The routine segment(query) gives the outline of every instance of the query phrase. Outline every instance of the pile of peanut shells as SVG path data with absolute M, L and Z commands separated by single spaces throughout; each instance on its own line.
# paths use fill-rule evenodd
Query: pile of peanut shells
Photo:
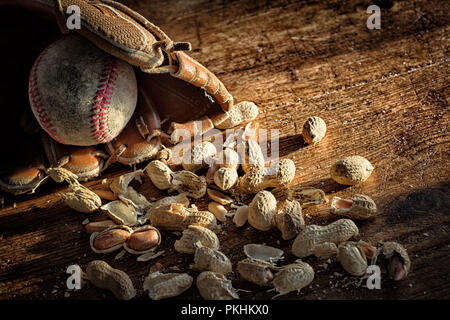
M 241 148 L 227 140 L 220 151 L 209 140 L 194 145 L 188 154 L 183 155 L 182 169 L 176 170 L 167 160 L 153 160 L 144 168 L 114 178 L 102 189 L 90 190 L 79 183 L 76 176 L 62 168 L 52 168 L 49 173 L 55 181 L 68 181 L 69 187 L 62 197 L 67 204 L 76 211 L 90 213 L 99 211 L 108 216 L 107 220 L 91 222 L 87 219 L 83 222 L 88 233 L 91 249 L 98 254 L 117 252 L 116 259 L 127 253 L 137 255 L 137 261 L 148 261 L 165 254 L 157 249 L 163 240 L 161 232 L 172 231 L 182 232 L 181 237 L 173 243 L 175 251 L 193 256 L 192 269 L 200 272 L 196 279 L 196 285 L 202 298 L 212 300 L 239 299 L 238 291 L 227 277 L 234 269 L 230 260 L 220 249 L 219 239 L 216 234 L 231 218 L 236 227 L 240 228 L 248 222 L 253 228 L 263 231 L 278 228 L 282 240 L 293 240 L 291 253 L 299 258 L 314 256 L 320 259 L 337 258 L 346 272 L 353 276 L 364 277 L 369 263 L 376 264 L 393 280 L 401 280 L 409 273 L 411 264 L 406 250 L 396 242 L 384 242 L 377 248 L 364 241 L 348 241 L 360 233 L 354 221 L 371 218 L 377 214 L 376 204 L 368 195 L 356 194 L 350 199 L 335 197 L 331 200 L 331 212 L 345 217 L 325 226 L 305 225 L 302 210 L 307 207 L 328 203 L 325 191 L 309 187 L 291 186 L 296 170 L 294 162 L 289 159 L 283 159 L 271 165 L 267 165 L 256 136 L 257 123 L 251 122 L 256 116 L 254 111 L 250 119 L 240 116 L 235 125 L 247 122 L 241 141 Z M 300 259 L 280 267 L 275 264 L 283 258 L 283 250 L 261 244 L 246 244 L 243 249 L 247 258 L 237 263 L 236 269 L 242 279 L 258 285 L 272 287 L 278 294 L 274 297 L 301 290 L 314 280 L 314 269 Z M 113 268 L 103 261 L 95 260 L 87 266 L 86 277 L 95 286 L 110 290 L 119 299 L 130 300 L 136 293 L 132 282 L 125 272 Z M 152 300 L 157 300 L 178 296 L 192 286 L 194 278 L 187 273 L 163 273 L 156 271 L 149 274 L 142 286 Z M 331 178 L 339 184 L 354 185 L 366 181 L 374 169 L 368 160 L 360 156 L 350 156 L 336 162 L 330 169 Z M 320 142 L 326 133 L 326 124 L 320 117 L 311 117 L 305 123 L 302 134 L 305 142 L 312 145 Z M 130 185 L 133 180 L 140 180 L 147 177 L 156 188 L 171 195 L 159 199 L 147 199 Z M 206 211 L 199 210 L 191 201 L 207 197 L 211 200 Z M 244 205 L 242 199 L 252 199 Z M 204 176 L 196 173 L 206 170 Z M 102 204 L 102 199 L 110 201 Z

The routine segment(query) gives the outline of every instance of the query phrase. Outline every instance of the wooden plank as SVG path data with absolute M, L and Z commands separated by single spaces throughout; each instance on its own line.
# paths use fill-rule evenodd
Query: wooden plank
M 283 1 L 269 2 L 261 1 L 205 2 L 151 1 L 153 2 L 123 1 L 150 19 L 176 41 L 191 41 L 194 49 L 192 55 L 218 75 L 238 101 L 247 100 L 256 102 L 262 112 L 258 119 L 262 127 L 280 130 L 280 155 L 294 160 L 298 169 L 294 183 L 322 188 L 330 199 L 334 196 L 349 197 L 356 193 L 371 195 L 379 207 L 380 215 L 370 221 L 358 222 L 361 239 L 373 242 L 395 240 L 405 245 L 412 260 L 412 273 L 401 282 L 382 281 L 382 290 L 368 290 L 359 279 L 347 275 L 335 259 L 325 270 L 322 261 L 312 258 L 305 259 L 316 271 L 315 281 L 298 295 L 292 292 L 283 299 L 441 299 L 450 297 L 449 173 L 448 160 L 449 141 L 448 82 L 449 75 L 448 4 L 441 1 L 396 1 L 382 10 L 382 30 L 367 30 L 366 25 L 368 1 L 346 1 L 344 5 L 337 1 Z M 57 194 L 66 187 L 49 184 L 32 196 L 6 197 L 6 206 L 0 213 L 0 299 L 35 298 L 60 299 L 64 297 L 67 265 L 76 263 L 84 268 L 90 260 L 101 259 L 129 273 L 138 291 L 138 299 L 148 299 L 142 288 L 142 281 L 156 262 L 161 263 L 165 272 L 174 266 L 195 275 L 188 267 L 193 257 L 174 253 L 173 242 L 179 237 L 169 232 L 163 232 L 163 249 L 167 253 L 152 262 L 138 263 L 130 254 L 121 260 L 114 260 L 114 254 L 98 255 L 90 251 L 86 234 L 81 223 L 87 216 L 75 213 L 60 202 Z M 286 264 L 296 258 L 290 254 L 291 241 L 282 241 L 278 231 L 259 232 L 248 226 L 238 230 L 229 222 L 219 236 L 222 250 L 235 264 L 244 257 L 242 245 L 252 242 L 273 245 L 286 251 Z M 329 168 L 334 161 L 351 154 L 365 155 L 375 166 L 375 172 L 367 182 L 353 187 L 339 186 L 330 179 Z M 316 146 L 306 146 L 301 139 L 301 127 L 310 115 L 319 115 L 327 122 L 328 131 L 324 140 Z M 267 299 L 273 296 L 267 290 L 242 281 L 236 272 L 230 277 L 235 287 L 253 291 L 240 294 L 244 299 Z M 324 224 L 335 220 L 325 205 L 305 210 L 307 222 Z M 71 292 L 70 299 L 111 299 L 111 294 L 88 285 L 79 292 Z M 197 289 L 193 287 L 178 298 L 200 299 Z M 105 174 L 107 178 L 123 173 L 127 168 L 115 166 Z M 139 189 L 147 195 L 155 194 L 154 188 L 147 181 Z M 86 185 L 100 184 L 100 178 Z M 203 208 L 207 205 L 201 200 L 198 207 Z

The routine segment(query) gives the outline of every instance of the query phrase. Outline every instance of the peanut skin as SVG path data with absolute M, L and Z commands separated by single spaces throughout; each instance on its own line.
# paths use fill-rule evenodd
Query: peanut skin
M 150 299 L 155 300 L 159 300 L 177 296 L 179 295 L 191 287 L 193 280 L 191 276 L 185 273 L 172 273 L 164 274 L 158 271 L 149 274 L 149 275 L 145 280 L 143 285 L 144 291 L 148 291 Z
M 158 244 L 159 240 L 159 236 L 156 230 L 148 230 L 144 231 L 138 232 L 132 234 L 129 239 L 128 238 L 127 245 L 132 249 L 138 251 L 143 251 L 154 247 Z
M 374 169 L 373 165 L 369 161 L 363 157 L 359 156 L 350 156 L 338 161 L 331 166 L 330 172 L 331 178 L 338 183 L 344 185 L 354 185 L 366 181 L 369 177 Z

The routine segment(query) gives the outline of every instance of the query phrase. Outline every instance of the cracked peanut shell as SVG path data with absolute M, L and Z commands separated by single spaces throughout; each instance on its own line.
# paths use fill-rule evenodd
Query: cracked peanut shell
M 361 220 L 371 218 L 377 214 L 377 208 L 375 202 L 368 196 L 360 194 L 356 194 L 351 200 L 347 199 L 343 199 L 339 197 L 334 197 L 331 202 L 331 207 L 334 213 L 354 219 Z
M 254 260 L 262 261 L 272 263 L 276 262 L 283 259 L 284 251 L 280 249 L 270 246 L 259 244 L 247 244 L 243 246 L 243 250 L 246 256 Z
M 197 242 L 200 242 L 202 246 L 208 247 L 214 250 L 218 250 L 220 246 L 218 237 L 214 232 L 206 228 L 200 226 L 196 226 L 190 225 L 187 229 L 183 231 L 181 239 L 175 241 L 174 246 L 175 250 L 181 253 L 195 254 Z
M 180 193 L 185 193 L 186 195 L 195 199 L 199 199 L 206 194 L 207 184 L 205 176 L 199 176 L 190 171 L 184 170 L 182 171 L 172 173 L 172 184 L 171 189 L 178 191 Z
M 138 215 L 139 213 L 135 207 L 135 206 L 130 203 L 120 200 L 116 200 L 108 203 L 100 207 L 101 210 L 105 212 L 108 216 L 110 218 L 118 224 L 123 225 L 130 226 L 135 226 L 138 222 Z
M 304 208 L 315 205 L 320 205 L 325 203 L 328 201 L 325 194 L 323 190 L 311 187 L 302 187 L 299 185 L 287 187 L 274 189 L 272 192 L 280 203 L 283 203 L 284 200 L 288 200 L 291 201 L 295 200 L 299 202 L 302 208 Z
M 177 296 L 181 294 L 185 291 L 190 288 L 193 282 L 193 278 L 186 273 L 168 273 L 164 274 L 158 271 L 149 274 L 144 281 L 143 287 L 144 291 L 148 291 L 150 299 L 155 300 L 159 300 Z
M 138 209 L 144 210 L 150 206 L 150 202 L 142 195 L 138 193 L 135 189 L 130 186 L 131 181 L 135 179 L 139 179 L 140 177 L 145 175 L 144 170 L 138 170 L 122 175 L 113 179 L 109 186 L 112 191 L 117 194 L 120 199 L 127 199 L 124 201 L 131 201 Z
M 262 231 L 266 231 L 272 228 L 272 224 L 274 217 L 277 212 L 277 202 L 273 194 L 268 191 L 259 191 L 255 196 L 252 201 L 249 205 L 248 220 L 249 224 L 255 228 Z
M 299 291 L 303 288 L 307 286 L 313 281 L 314 277 L 314 271 L 312 267 L 308 264 L 297 259 L 294 263 L 284 266 L 276 273 L 273 280 L 273 284 L 278 294 L 271 299 L 287 294 L 292 291 Z
M 371 261 L 371 265 L 379 265 L 382 273 L 387 273 L 390 278 L 397 281 L 403 279 L 407 276 L 410 271 L 411 267 L 411 262 L 406 249 L 400 244 L 396 242 L 385 242 L 377 251 L 373 257 Z
M 206 300 L 225 300 L 240 299 L 235 289 L 233 288 L 231 280 L 228 279 L 222 274 L 210 271 L 204 271 L 197 276 L 196 285 L 202 298 Z
M 282 239 L 287 240 L 293 239 L 305 225 L 304 220 L 302 214 L 302 209 L 300 203 L 296 201 L 291 201 L 285 200 L 282 207 L 275 216 L 274 220 L 277 228 L 279 230 L 282 232 Z
M 112 268 L 110 265 L 103 261 L 99 260 L 94 260 L 89 263 L 86 270 L 87 277 L 90 282 L 97 287 L 103 289 L 107 289 L 112 292 L 117 299 L 122 300 L 129 300 L 133 298 L 136 294 L 132 281 L 126 273 L 120 270 Z

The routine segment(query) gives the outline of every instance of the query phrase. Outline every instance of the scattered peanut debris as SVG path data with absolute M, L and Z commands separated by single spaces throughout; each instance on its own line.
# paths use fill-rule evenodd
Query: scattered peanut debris
M 195 283 L 203 299 L 240 299 L 227 275 L 232 274 L 233 264 L 227 256 L 219 250 L 219 239 L 216 234 L 224 235 L 226 228 L 220 233 L 220 226 L 226 226 L 228 216 L 232 216 L 235 227 L 242 227 L 247 220 L 256 230 L 267 231 L 274 227 L 281 231 L 280 240 L 274 239 L 279 246 L 281 240 L 292 241 L 292 254 L 300 258 L 315 255 L 318 259 L 329 259 L 320 265 L 319 273 L 326 270 L 335 255 L 347 273 L 359 277 L 365 276 L 369 258 L 372 264 L 377 264 L 395 281 L 406 277 L 410 269 L 410 261 L 405 249 L 395 242 L 387 242 L 378 249 L 364 241 L 346 241 L 358 235 L 359 230 L 351 219 L 367 219 L 377 214 L 376 204 L 369 196 L 357 194 L 351 199 L 333 198 L 331 206 L 334 213 L 350 218 L 336 221 L 326 226 L 306 225 L 302 215 L 308 216 L 308 207 L 321 205 L 328 202 L 324 191 L 316 188 L 291 185 L 296 173 L 295 163 L 290 159 L 283 159 L 270 166 L 266 165 L 262 150 L 257 141 L 258 123 L 250 122 L 246 126 L 243 134 L 238 134 L 242 141 L 236 144 L 228 138 L 220 149 L 210 142 L 197 143 L 183 156 L 182 171 L 177 171 L 162 161 L 153 160 L 142 170 L 136 170 L 102 183 L 107 189 L 90 190 L 79 183 L 77 176 L 62 168 L 50 168 L 47 174 L 56 181 L 69 183 L 69 187 L 63 198 L 69 206 L 80 212 L 104 212 L 111 219 L 101 221 L 84 219 L 83 224 L 90 235 L 90 245 L 93 251 L 100 254 L 121 250 L 115 259 L 121 259 L 127 252 L 138 255 L 137 261 L 147 261 L 160 257 L 165 251 L 154 253 L 161 243 L 162 237 L 158 229 L 182 231 L 181 238 L 174 243 L 175 251 L 194 255 L 191 269 L 201 271 Z M 260 244 L 246 244 L 243 249 L 247 257 L 237 263 L 236 270 L 243 279 L 262 286 L 273 286 L 278 293 L 274 298 L 310 286 L 315 274 L 311 266 L 301 260 L 279 267 L 274 264 L 283 258 L 284 250 Z M 88 279 L 96 286 L 111 290 L 118 299 L 132 299 L 136 293 L 129 276 L 98 259 L 89 263 L 87 271 Z M 149 292 L 149 297 L 154 300 L 178 296 L 192 286 L 193 278 L 186 273 L 162 273 L 163 265 L 157 261 L 158 270 L 154 269 L 144 281 L 144 290 Z M 353 185 L 367 180 L 374 168 L 367 159 L 359 156 L 351 156 L 336 162 L 330 170 L 331 178 L 340 184 Z M 223 117 L 212 120 L 221 127 L 229 127 L 253 120 L 259 112 L 254 103 L 244 102 Z M 302 134 L 308 144 L 317 144 L 326 135 L 326 124 L 320 117 L 310 117 L 305 124 Z M 155 187 L 161 190 L 179 193 L 158 200 L 145 197 L 129 185 L 134 178 L 141 183 L 146 174 Z M 200 211 L 188 198 L 201 199 L 207 193 L 212 202 L 208 204 L 208 211 Z M 209 165 L 206 177 L 195 173 L 205 171 Z M 341 273 L 335 272 L 330 277 L 344 277 Z M 176 265 L 169 270 L 183 271 Z M 238 210 L 229 211 L 225 205 Z M 110 201 L 102 206 L 102 199 Z
M 85 226 L 85 228 L 88 233 L 91 234 L 94 232 L 100 232 L 112 226 L 116 225 L 116 223 L 112 220 L 108 220 L 110 219 L 101 221 L 88 222 Z
M 230 197 L 219 191 L 209 188 L 207 190 L 208 195 L 211 199 L 212 200 L 222 205 L 226 205 L 230 204 L 235 201 Z
M 138 256 L 137 261 L 144 262 L 148 261 L 152 259 L 154 259 L 165 253 L 165 251 L 163 250 L 156 253 L 153 253 L 153 251 L 147 253 L 141 254 L 143 255 Z
M 362 276 L 366 273 L 368 265 L 366 256 L 363 249 L 359 245 L 357 242 L 347 241 L 339 244 L 338 251 L 338 258 L 341 263 L 342 267 L 350 274 L 356 276 Z

